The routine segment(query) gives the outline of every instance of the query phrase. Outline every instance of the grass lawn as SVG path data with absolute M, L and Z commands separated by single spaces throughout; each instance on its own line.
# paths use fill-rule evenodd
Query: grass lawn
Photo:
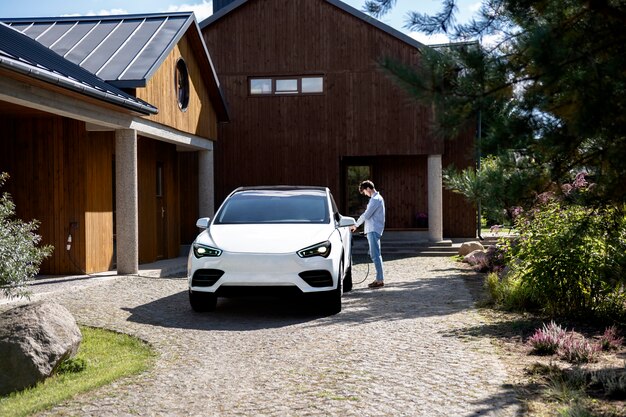
M 86 365 L 85 369 L 79 372 L 58 374 L 31 388 L 5 396 L 0 397 L 0 416 L 11 416 L 15 417 L 32 415 L 37 412 L 48 409 L 80 393 L 86 392 L 110 383 L 115 380 L 123 377 L 140 373 L 148 369 L 153 365 L 156 355 L 152 348 L 144 342 L 131 336 L 97 328 L 81 327 L 83 338 L 79 351 L 75 359 L 84 361 Z

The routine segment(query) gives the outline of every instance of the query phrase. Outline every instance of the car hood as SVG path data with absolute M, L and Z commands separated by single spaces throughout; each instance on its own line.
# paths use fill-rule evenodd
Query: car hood
M 225 251 L 232 252 L 259 253 L 285 253 L 294 252 L 317 243 L 327 241 L 335 228 L 329 224 L 267 224 L 263 225 L 255 224 L 238 224 L 236 225 L 213 225 L 198 237 L 197 242 L 213 246 Z

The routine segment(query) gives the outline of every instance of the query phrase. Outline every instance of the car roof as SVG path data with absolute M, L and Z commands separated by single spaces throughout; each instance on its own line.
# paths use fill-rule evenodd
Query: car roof
M 275 186 L 250 186 L 240 187 L 233 191 L 233 193 L 237 192 L 246 191 L 316 191 L 325 193 L 328 191 L 328 187 L 316 186 L 300 186 L 280 185 Z

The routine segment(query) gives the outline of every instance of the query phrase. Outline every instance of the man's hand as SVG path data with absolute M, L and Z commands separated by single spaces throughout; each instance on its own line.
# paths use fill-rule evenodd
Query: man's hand
M 357 227 L 355 226 L 350 226 L 350 230 L 351 232 L 355 232 L 357 229 Z

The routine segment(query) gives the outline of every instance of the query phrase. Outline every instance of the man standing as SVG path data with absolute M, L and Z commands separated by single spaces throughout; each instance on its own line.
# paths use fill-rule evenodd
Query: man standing
M 367 286 L 371 288 L 380 288 L 384 286 L 384 275 L 380 241 L 384 229 L 385 221 L 385 206 L 383 198 L 375 188 L 372 181 L 366 180 L 360 183 L 359 188 L 359 192 L 370 198 L 366 210 L 358 219 L 355 226 L 350 227 L 353 232 L 362 224 L 365 224 L 364 232 L 367 237 L 369 248 L 369 253 L 376 270 L 376 279 Z

